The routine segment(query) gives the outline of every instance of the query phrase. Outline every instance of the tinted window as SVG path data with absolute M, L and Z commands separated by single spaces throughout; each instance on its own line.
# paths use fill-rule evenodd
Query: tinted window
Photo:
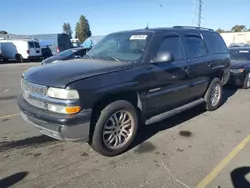
M 227 47 L 224 41 L 221 36 L 218 33 L 206 32 L 205 31 L 204 36 L 205 38 L 211 48 L 212 52 L 216 54 L 224 53 L 228 53 Z
M 34 48 L 35 47 L 34 42 L 28 42 L 29 48 Z
M 182 42 L 180 38 L 181 37 L 175 36 L 170 36 L 172 37 L 167 37 L 163 40 L 159 49 L 157 53 L 166 52 L 171 52 L 173 55 L 175 60 L 179 60 L 184 59 L 184 54 L 183 49 Z
M 60 51 L 63 51 L 68 49 L 71 48 L 72 44 L 70 40 L 70 39 L 69 35 L 65 34 L 59 34 L 58 37 L 58 47 Z
M 40 46 L 38 42 L 34 42 L 36 48 L 40 48 Z
M 245 60 L 250 61 L 250 49 L 248 50 L 243 49 L 239 50 L 233 49 L 228 51 L 230 52 L 230 55 L 232 60 Z
M 196 36 L 185 36 L 188 47 L 188 51 L 190 56 L 190 58 L 195 58 L 205 56 L 207 53 L 207 49 L 205 45 L 203 40 L 200 37 Z

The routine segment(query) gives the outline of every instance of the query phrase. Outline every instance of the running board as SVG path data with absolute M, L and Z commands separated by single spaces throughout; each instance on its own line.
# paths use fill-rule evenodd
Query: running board
M 146 121 L 146 125 L 154 123 L 161 121 L 163 121 L 163 120 L 180 113 L 186 110 L 194 107 L 204 102 L 204 99 L 202 98 L 197 100 L 182 106 L 169 111 L 163 113 L 152 117 Z

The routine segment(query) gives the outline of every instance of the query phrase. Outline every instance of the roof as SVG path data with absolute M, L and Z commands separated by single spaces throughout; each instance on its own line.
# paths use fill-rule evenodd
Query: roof
M 171 31 L 188 30 L 197 30 L 210 31 L 214 31 L 213 29 L 207 28 L 198 27 L 190 26 L 174 26 L 172 27 L 166 27 L 154 28 L 150 28 L 146 29 L 146 28 L 143 29 L 131 30 L 116 32 L 116 33 L 133 32 L 151 32 L 155 33 L 158 32 Z

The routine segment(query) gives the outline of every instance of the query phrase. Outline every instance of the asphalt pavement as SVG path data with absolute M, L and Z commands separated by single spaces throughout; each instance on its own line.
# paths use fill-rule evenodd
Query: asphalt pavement
M 5 188 L 9 187 L 26 188 L 107 188 L 138 188 L 142 187 L 169 188 L 199 188 L 203 187 L 216 188 L 228 188 L 233 187 L 240 188 L 250 187 L 250 163 L 249 159 L 250 149 L 250 131 L 249 127 L 250 91 L 231 87 L 224 88 L 223 105 L 217 110 L 213 112 L 206 112 L 199 106 L 160 122 L 143 127 L 137 137 L 136 141 L 129 151 L 119 156 L 110 158 L 101 156 L 91 149 L 87 143 L 76 143 L 57 141 L 41 134 L 33 126 L 26 123 L 19 114 L 16 102 L 16 98 L 20 91 L 20 74 L 30 67 L 39 66 L 39 63 L 25 63 L 23 64 L 0 64 L 0 187 Z

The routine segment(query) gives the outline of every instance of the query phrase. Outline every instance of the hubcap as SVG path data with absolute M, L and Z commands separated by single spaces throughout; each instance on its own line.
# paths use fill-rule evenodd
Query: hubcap
M 210 101 L 212 106 L 216 106 L 220 100 L 221 96 L 221 88 L 219 84 L 215 84 L 211 90 L 211 92 Z
M 111 149 L 118 149 L 124 146 L 130 139 L 133 133 L 134 129 L 134 124 L 132 116 L 130 113 L 124 110 L 120 110 L 112 114 L 106 122 L 104 126 L 103 133 L 103 140 L 106 146 Z
M 250 86 L 250 73 L 248 73 L 246 77 L 246 83 L 248 89 Z

